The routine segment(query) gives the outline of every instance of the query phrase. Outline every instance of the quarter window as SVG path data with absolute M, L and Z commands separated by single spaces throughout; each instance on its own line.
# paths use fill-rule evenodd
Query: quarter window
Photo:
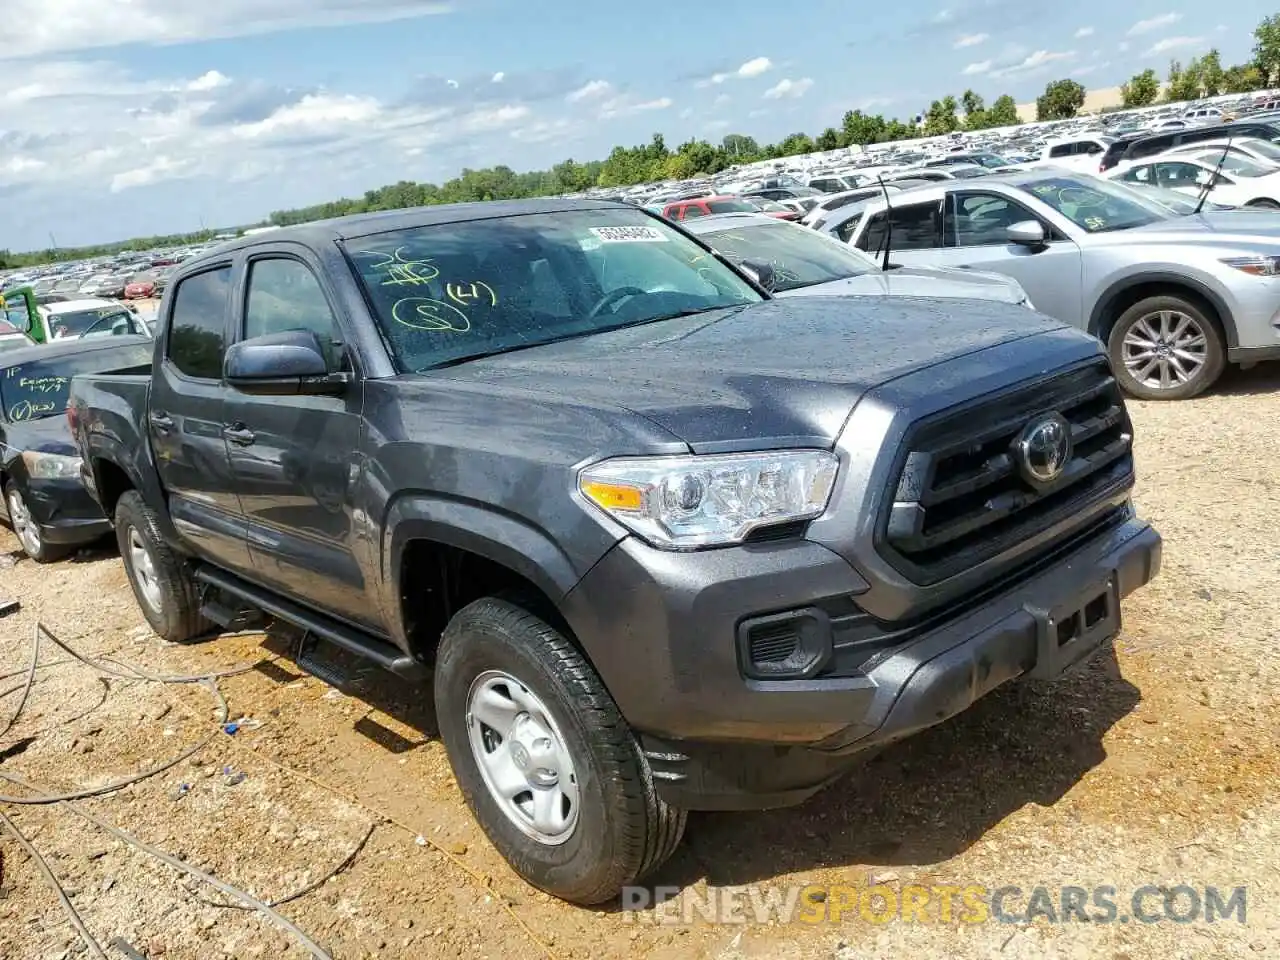
M 168 358 L 177 370 L 189 378 L 220 380 L 226 345 L 225 325 L 227 300 L 230 288 L 231 266 L 225 266 L 191 276 L 183 280 L 176 289 L 167 348 Z

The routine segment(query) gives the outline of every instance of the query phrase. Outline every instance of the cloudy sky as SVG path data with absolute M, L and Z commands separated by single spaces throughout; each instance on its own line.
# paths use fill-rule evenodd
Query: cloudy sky
M 989 99 L 1009 91 L 1022 103 L 1059 76 L 1075 75 L 1087 86 L 1113 86 L 1137 70 L 1218 45 L 1228 62 L 1248 56 L 1252 28 L 1276 3 L 1245 0 L 1220 6 L 1098 0 L 1048 5 L 1020 0 L 902 0 L 894 5 L 813 0 L 799 8 L 769 0 L 695 4 L 682 0 L 655 0 L 632 6 L 564 0 L 0 0 L 7 40 L 0 48 L 0 249 L 79 244 L 258 221 L 271 211 L 349 195 L 401 179 L 443 181 L 463 168 L 505 163 L 518 169 L 541 168 L 569 156 L 582 160 L 603 157 L 614 143 L 638 143 L 660 130 L 672 145 L 693 136 L 715 140 L 732 131 L 771 141 L 797 129 L 815 133 L 853 107 L 909 117 L 941 94 L 973 88 Z

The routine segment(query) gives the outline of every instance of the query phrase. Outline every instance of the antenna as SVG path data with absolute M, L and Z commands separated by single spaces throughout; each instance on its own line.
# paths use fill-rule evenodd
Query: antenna
M 877 180 L 883 195 L 886 207 L 886 229 L 883 247 L 882 270 L 887 272 L 890 268 L 889 258 L 892 240 L 892 209 L 889 193 L 881 171 L 877 176 Z
M 1227 142 L 1224 146 L 1222 154 L 1215 168 L 1212 176 L 1204 185 L 1200 193 L 1196 207 L 1193 211 L 1193 215 L 1199 214 L 1225 162 L 1231 145 L 1232 135 L 1233 131 L 1228 134 Z

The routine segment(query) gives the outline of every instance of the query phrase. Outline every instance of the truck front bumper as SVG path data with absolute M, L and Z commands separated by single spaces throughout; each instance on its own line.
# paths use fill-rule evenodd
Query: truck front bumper
M 846 770 L 862 754 L 951 718 L 997 686 L 1019 677 L 1051 678 L 1086 659 L 1120 632 L 1120 600 L 1153 579 L 1160 566 L 1161 538 L 1126 506 L 1120 514 L 985 592 L 912 625 L 877 622 L 856 608 L 856 597 L 867 585 L 846 561 L 814 542 L 790 541 L 684 554 L 653 550 L 633 538 L 622 542 L 594 567 L 567 599 L 563 611 L 644 748 L 660 792 L 669 803 L 689 809 L 764 808 L 799 803 Z M 794 624 L 796 675 L 777 679 L 752 658 L 765 647 L 753 648 L 752 624 L 764 624 L 774 639 Z

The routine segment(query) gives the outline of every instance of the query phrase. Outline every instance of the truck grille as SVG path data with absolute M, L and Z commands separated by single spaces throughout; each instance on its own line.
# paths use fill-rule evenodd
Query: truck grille
M 1133 482 L 1132 432 L 1122 396 L 1104 360 L 950 411 L 917 424 L 908 434 L 905 460 L 881 529 L 881 549 L 890 563 L 918 584 L 932 584 L 995 556 L 1057 524 L 1078 517 L 1083 524 L 1097 515 L 1089 508 L 1126 492 Z M 1056 480 L 1033 483 L 1020 461 L 1019 442 L 1028 426 L 1054 414 L 1061 416 L 1072 440 L 1070 452 Z

